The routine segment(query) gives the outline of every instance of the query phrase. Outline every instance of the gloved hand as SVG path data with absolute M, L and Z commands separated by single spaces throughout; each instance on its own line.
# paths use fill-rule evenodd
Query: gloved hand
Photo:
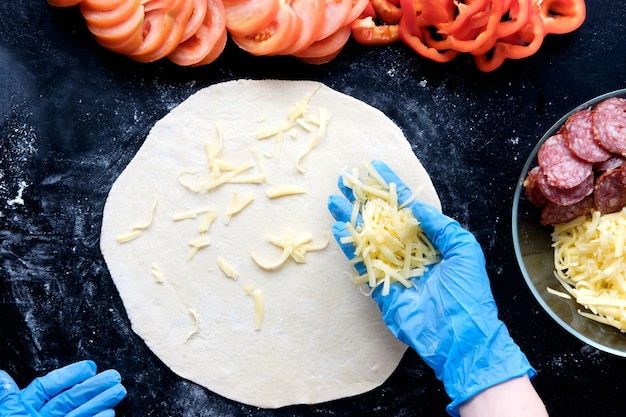
M 78 417 L 111 417 L 115 415 L 113 408 L 126 396 L 126 390 L 121 383 L 121 376 L 116 370 L 108 370 L 96 375 L 96 364 L 91 361 L 81 361 L 53 371 L 42 377 L 37 378 L 25 388 L 21 392 L 14 380 L 4 371 L 0 371 L 0 415 L 14 417 L 55 417 L 59 416 Z
M 398 283 L 392 285 L 388 295 L 382 295 L 380 287 L 373 289 L 372 296 L 379 306 L 386 325 L 397 338 L 413 348 L 435 372 L 437 378 L 441 380 L 452 401 L 446 409 L 451 416 L 459 416 L 459 405 L 485 389 L 507 380 L 526 375 L 532 378 L 537 374 L 510 336 L 504 323 L 498 319 L 497 311 L 486 270 L 484 254 L 475 237 L 454 220 L 446 216 L 430 205 L 415 200 L 408 205 L 428 238 L 441 253 L 442 259 L 438 264 L 432 265 L 422 278 L 416 278 L 417 286 L 406 288 Z M 345 197 L 335 195 L 330 197 L 328 207 L 336 221 L 332 232 L 349 259 L 355 255 L 352 245 L 339 242 L 340 237 L 348 235 L 344 223 L 350 221 L 352 192 L 343 185 L 340 177 L 339 186 Z M 385 181 L 397 184 L 398 200 L 400 204 L 412 197 L 412 192 L 386 164 L 375 160 L 372 164 Z M 363 272 L 363 265 L 356 266 Z

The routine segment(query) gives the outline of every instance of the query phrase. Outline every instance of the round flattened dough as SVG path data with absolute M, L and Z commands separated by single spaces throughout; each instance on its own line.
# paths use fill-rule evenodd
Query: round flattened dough
M 140 150 L 114 184 L 105 204 L 100 247 L 135 331 L 173 372 L 231 400 L 263 408 L 276 408 L 293 404 L 313 404 L 364 393 L 382 384 L 395 369 L 407 348 L 388 331 L 374 302 L 350 282 L 351 267 L 331 235 L 332 218 L 326 208 L 328 196 L 337 193 L 337 176 L 344 170 L 362 166 L 364 160 L 381 159 L 391 166 L 415 190 L 420 189 L 419 198 L 440 208 L 440 202 L 429 177 L 398 127 L 377 109 L 314 81 L 240 80 L 213 85 L 197 92 L 156 123 Z M 202 183 L 209 175 L 205 144 L 215 149 L 219 142 L 218 127 L 224 142 L 219 158 L 235 165 L 261 160 L 272 185 L 301 185 L 307 193 L 271 200 L 264 194 L 268 184 L 226 184 L 209 192 L 193 192 L 181 184 Z M 261 129 L 286 123 L 292 106 L 314 91 L 306 114 L 317 117 L 324 108 L 332 117 L 322 140 L 300 161 L 305 173 L 297 171 L 295 161 L 318 131 L 310 121 L 311 132 L 299 126 L 284 134 L 282 142 L 275 137 L 259 140 L 255 133 Z M 314 245 L 330 240 L 325 250 L 308 252 L 303 264 L 289 259 L 278 271 L 262 271 L 249 256 L 252 251 L 268 261 L 277 260 L 282 251 L 267 241 L 269 235 L 281 235 L 288 231 L 312 233 Z M 206 213 L 192 219 L 173 221 L 173 215 L 185 211 L 211 208 L 219 215 L 206 234 L 211 242 L 188 261 L 191 241 L 199 237 L 198 229 Z M 224 214 L 235 191 L 239 197 L 253 192 L 254 201 L 226 224 Z M 254 330 L 255 309 L 253 298 L 245 292 L 246 284 L 262 291 L 265 307 L 261 331 Z M 120 245 L 115 238 L 151 221 L 138 238 Z M 228 278 L 217 265 L 217 256 L 226 260 L 240 274 L 237 279 Z M 240 176 L 250 176 L 260 172 L 257 165 Z M 153 269 L 161 271 L 162 283 L 156 281 Z

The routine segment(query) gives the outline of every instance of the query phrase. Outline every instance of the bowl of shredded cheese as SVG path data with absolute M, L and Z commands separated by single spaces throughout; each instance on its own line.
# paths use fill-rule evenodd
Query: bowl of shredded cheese
M 512 230 L 515 253 L 521 272 L 533 295 L 544 310 L 563 328 L 582 341 L 596 348 L 626 358 L 626 208 L 614 208 L 611 213 L 602 212 L 598 207 L 599 192 L 606 191 L 602 197 L 612 204 L 621 197 L 626 203 L 626 190 L 622 190 L 620 181 L 600 185 L 600 177 L 612 175 L 615 179 L 620 169 L 624 174 L 623 185 L 626 189 L 626 163 L 623 168 L 617 165 L 599 172 L 599 163 L 594 163 L 592 174 L 594 183 L 589 194 L 585 193 L 585 201 L 555 209 L 552 200 L 543 204 L 552 205 L 547 208 L 541 207 L 529 191 L 529 180 L 537 171 L 542 147 L 547 140 L 554 141 L 555 136 L 567 134 L 566 124 L 579 112 L 592 112 L 608 99 L 626 99 L 626 88 L 599 96 L 576 107 L 559 119 L 544 135 L 531 152 L 523 168 L 515 189 L 512 214 Z M 612 131 L 626 133 L 623 121 L 626 114 L 618 110 L 615 115 L 615 126 Z M 560 154 L 551 159 L 558 160 L 563 169 L 564 159 Z M 561 218 L 568 211 L 575 212 L 574 216 Z M 575 194 L 572 189 L 564 194 L 569 197 Z M 551 192 L 555 189 L 546 186 L 545 190 Z M 574 204 L 587 205 L 582 209 Z

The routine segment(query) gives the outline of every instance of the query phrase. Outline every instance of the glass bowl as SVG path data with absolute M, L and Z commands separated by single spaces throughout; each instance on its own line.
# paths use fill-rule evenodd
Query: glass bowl
M 601 95 L 578 106 L 562 117 L 546 132 L 531 152 L 520 174 L 515 190 L 512 214 L 512 233 L 516 257 L 523 276 L 530 290 L 543 309 L 563 328 L 582 341 L 600 350 L 626 358 L 626 334 L 615 328 L 595 321 L 580 315 L 577 311 L 585 309 L 574 299 L 568 300 L 548 292 L 548 287 L 565 292 L 554 275 L 554 258 L 551 239 L 552 226 L 543 226 L 540 222 L 540 210 L 527 200 L 523 183 L 529 171 L 537 165 L 537 152 L 543 143 L 560 129 L 570 115 L 579 110 L 592 108 L 601 101 L 613 97 L 626 97 L 626 88 Z

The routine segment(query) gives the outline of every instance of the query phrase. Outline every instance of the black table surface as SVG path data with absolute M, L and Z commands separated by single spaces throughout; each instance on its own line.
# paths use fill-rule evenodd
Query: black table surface
M 415 352 L 409 350 L 389 380 L 369 393 L 323 404 L 263 410 L 230 401 L 176 375 L 155 357 L 131 328 L 126 312 L 99 250 L 101 217 L 108 190 L 139 148 L 153 124 L 192 93 L 214 83 L 237 78 L 315 79 L 380 109 L 400 126 L 432 178 L 446 212 L 475 234 L 485 251 L 494 295 L 503 321 L 539 373 L 534 383 L 552 416 L 617 416 L 626 413 L 626 403 L 619 393 L 626 388 L 626 360 L 589 347 L 558 326 L 541 308 L 530 293 L 515 260 L 511 231 L 511 215 L 514 190 L 525 161 L 542 134 L 570 109 L 598 95 L 626 87 L 626 6 L 617 0 L 589 0 L 586 23 L 572 34 L 547 36 L 539 52 L 527 59 L 507 62 L 494 73 L 480 73 L 467 55 L 443 65 L 424 60 L 402 44 L 385 47 L 364 47 L 350 42 L 335 61 L 322 66 L 306 65 L 290 57 L 252 57 L 230 42 L 222 56 L 211 65 L 194 69 L 177 67 L 167 62 L 140 64 L 105 50 L 93 40 L 77 8 L 59 9 L 48 6 L 45 1 L 0 1 L 0 368 L 9 371 L 21 385 L 52 369 L 82 359 L 94 359 L 101 369 L 114 368 L 121 372 L 129 394 L 116 410 L 122 416 L 444 416 L 448 399 L 440 383 Z

